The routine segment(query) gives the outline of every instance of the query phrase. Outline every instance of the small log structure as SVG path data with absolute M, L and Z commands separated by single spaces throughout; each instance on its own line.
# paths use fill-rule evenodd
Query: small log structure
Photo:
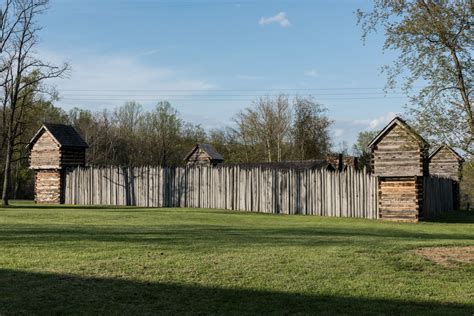
M 439 146 L 430 154 L 429 159 L 429 166 L 430 174 L 438 176 L 452 179 L 453 181 L 460 182 L 462 178 L 462 170 L 464 159 L 453 149 L 449 146 L 445 144 Z
M 407 221 L 416 222 L 423 217 L 423 177 L 428 176 L 428 153 L 429 147 L 428 143 L 401 118 L 396 117 L 375 137 L 369 145 L 372 152 L 372 160 L 374 175 L 379 177 L 378 187 L 379 201 L 379 218 L 387 220 Z
M 224 157 L 219 153 L 215 149 L 212 145 L 206 144 L 196 144 L 194 148 L 188 153 L 184 159 L 187 166 L 216 166 L 224 161 Z
M 358 159 L 358 157 L 351 156 L 342 154 L 343 153 L 328 153 L 326 156 L 326 161 L 331 164 L 334 168 L 334 170 L 341 171 L 345 171 L 349 168 L 354 168 L 355 170 L 359 170 Z
M 344 170 L 346 170 L 349 168 L 354 168 L 355 170 L 359 170 L 359 161 L 358 157 L 352 156 L 344 156 Z
M 85 166 L 85 150 L 89 147 L 75 129 L 71 126 L 59 124 L 44 123 L 27 146 L 30 151 L 30 168 L 35 171 L 35 203 L 59 204 L 63 202 L 64 198 L 64 170 L 69 167 Z
M 460 196 L 459 185 L 462 178 L 462 171 L 464 160 L 462 156 L 458 154 L 455 150 L 446 144 L 442 144 L 436 148 L 429 156 L 429 165 L 430 175 L 434 175 L 439 177 L 451 179 L 453 182 L 453 189 L 454 195 L 453 199 L 454 205 L 454 209 L 458 209 L 460 205 Z
M 326 161 L 333 166 L 334 170 L 342 171 L 344 168 L 343 154 L 341 153 L 328 153 L 326 156 Z

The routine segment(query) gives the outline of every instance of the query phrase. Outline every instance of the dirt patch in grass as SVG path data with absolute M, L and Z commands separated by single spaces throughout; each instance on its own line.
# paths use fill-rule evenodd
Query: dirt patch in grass
M 451 267 L 457 264 L 462 263 L 474 263 L 474 246 L 468 246 L 466 247 L 431 247 L 421 248 L 414 251 L 417 254 L 421 256 L 426 259 L 446 267 Z

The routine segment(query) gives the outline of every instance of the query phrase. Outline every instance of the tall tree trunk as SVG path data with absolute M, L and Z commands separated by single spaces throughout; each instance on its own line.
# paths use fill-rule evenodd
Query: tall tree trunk
M 266 141 L 266 145 L 268 156 L 268 162 L 272 162 L 271 148 L 270 144 L 270 140 L 268 138 Z
M 280 139 L 278 139 L 277 142 L 277 161 L 280 162 L 281 160 L 281 146 Z
M 13 151 L 12 141 L 11 143 L 10 139 L 7 143 L 7 150 L 5 160 L 4 177 L 2 195 L 2 202 L 3 206 L 8 206 L 9 204 L 9 197 L 8 195 L 10 182 L 9 184 L 11 169 L 11 163 Z M 11 131 L 9 131 L 9 134 L 11 134 Z
M 14 179 L 13 190 L 12 195 L 11 195 L 14 200 L 18 199 L 18 194 L 20 186 L 20 181 L 21 183 L 20 176 L 20 171 L 21 165 L 20 160 L 17 160 L 17 162 L 15 168 L 15 174 Z

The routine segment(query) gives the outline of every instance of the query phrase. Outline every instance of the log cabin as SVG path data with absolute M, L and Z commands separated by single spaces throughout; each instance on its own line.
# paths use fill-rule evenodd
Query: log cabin
M 79 134 L 72 126 L 60 124 L 44 123 L 27 146 L 30 151 L 30 168 L 35 171 L 35 203 L 59 204 L 63 202 L 63 193 L 62 195 L 65 168 L 85 165 L 85 152 L 88 147 L 87 143 L 83 139 Z
M 412 128 L 402 118 L 396 117 L 373 139 L 369 145 L 372 153 L 372 164 L 374 175 L 379 177 L 378 193 L 379 197 L 379 215 L 381 219 L 403 221 L 409 221 L 416 222 L 423 217 L 423 177 L 428 176 L 428 156 L 429 144 Z
M 444 144 L 437 147 L 429 156 L 429 169 L 430 175 L 433 175 L 452 179 L 454 181 L 459 182 L 462 177 L 462 170 L 464 159 L 453 149 L 449 145 Z
M 205 165 L 206 166 L 216 166 L 224 161 L 224 157 L 219 153 L 215 149 L 212 145 L 206 144 L 196 144 L 192 150 L 188 153 L 184 159 L 187 166 Z

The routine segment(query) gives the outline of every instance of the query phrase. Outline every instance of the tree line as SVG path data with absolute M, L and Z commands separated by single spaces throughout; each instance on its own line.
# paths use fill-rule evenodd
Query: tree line
M 67 64 L 55 65 L 42 60 L 35 52 L 41 27 L 37 19 L 49 6 L 48 0 L 5 0 L 0 8 L 0 151 L 2 194 L 3 205 L 8 205 L 9 196 L 17 197 L 31 177 L 27 167 L 25 146 L 42 121 L 71 123 L 82 133 L 91 147 L 88 156 L 89 163 L 135 165 L 143 164 L 178 165 L 187 151 L 197 142 L 210 142 L 231 162 L 270 161 L 315 159 L 323 157 L 331 145 L 328 130 L 331 124 L 326 108 L 311 98 L 297 98 L 291 101 L 285 96 L 259 98 L 250 106 L 235 116 L 232 127 L 205 132 L 202 127 L 184 121 L 168 102 L 161 102 L 153 110 L 145 111 L 138 103 L 130 102 L 114 110 L 95 113 L 77 108 L 67 113 L 53 105 L 58 94 L 46 84 L 48 79 L 66 76 L 70 70 Z M 358 21 L 362 28 L 364 40 L 372 32 L 383 30 L 385 38 L 384 49 L 397 51 L 398 58 L 384 69 L 387 75 L 387 89 L 395 88 L 402 77 L 402 88 L 410 99 L 406 112 L 411 115 L 411 122 L 432 143 L 445 143 L 463 150 L 469 160 L 474 156 L 473 61 L 474 4 L 472 0 L 434 1 L 417 0 L 411 1 L 375 0 L 371 11 L 357 11 Z M 370 159 L 364 144 L 371 135 L 360 135 L 355 148 L 365 162 Z M 413 84 L 422 82 L 423 89 L 413 90 Z
M 234 124 L 228 127 L 207 131 L 201 126 L 185 121 L 169 102 L 163 100 L 150 110 L 145 110 L 143 106 L 135 102 L 128 102 L 112 110 L 96 111 L 75 108 L 67 112 L 54 106 L 54 102 L 38 99 L 35 105 L 24 118 L 25 126 L 13 151 L 9 188 L 12 198 L 32 197 L 32 173 L 28 168 L 28 152 L 25 146 L 44 122 L 69 124 L 75 127 L 89 145 L 86 156 L 87 164 L 94 165 L 139 166 L 147 165 L 174 166 L 184 166 L 184 158 L 196 143 L 210 143 L 225 157 L 225 161 L 230 163 L 249 162 L 269 162 L 287 160 L 319 159 L 324 157 L 331 147 L 330 130 L 331 121 L 327 115 L 327 109 L 310 97 L 299 97 L 290 102 L 288 96 L 282 95 L 275 97 L 261 97 L 233 118 Z M 0 156 L 1 163 L 5 163 L 5 156 Z M 2 144 L 2 154 L 5 149 Z

